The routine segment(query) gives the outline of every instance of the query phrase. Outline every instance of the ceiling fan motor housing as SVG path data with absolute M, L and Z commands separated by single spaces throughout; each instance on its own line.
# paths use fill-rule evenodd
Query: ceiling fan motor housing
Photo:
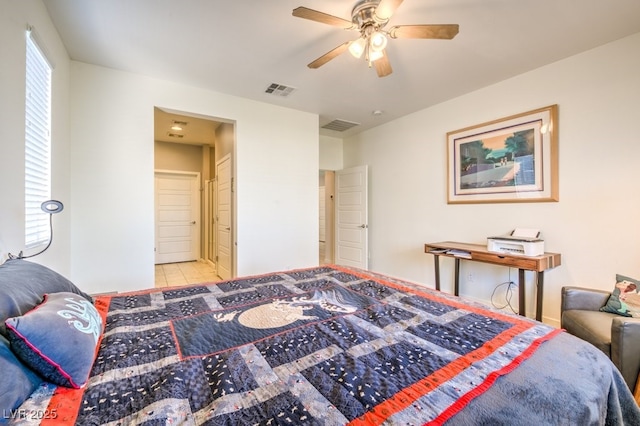
M 375 13 L 377 7 L 381 0 L 363 0 L 355 5 L 352 11 L 352 21 L 361 32 L 377 30 L 387 25 L 388 19 L 380 19 Z M 373 28 L 373 30 L 367 30 L 367 28 Z

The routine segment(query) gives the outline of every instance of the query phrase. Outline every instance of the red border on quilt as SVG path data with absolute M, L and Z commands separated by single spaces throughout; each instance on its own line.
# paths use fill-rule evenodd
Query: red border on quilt
M 366 279 L 376 281 L 382 284 L 427 298 L 462 308 L 466 310 L 512 323 L 515 325 L 486 343 L 481 347 L 457 359 L 405 389 L 358 418 L 351 421 L 347 425 L 376 425 L 381 424 L 394 414 L 406 409 L 420 398 L 463 371 L 473 363 L 488 356 L 515 336 L 536 325 L 536 323 L 469 305 L 452 300 L 440 298 L 430 293 L 407 287 L 401 284 L 386 280 L 381 277 L 353 270 L 336 265 L 329 265 L 334 269 Z M 504 367 L 489 374 L 482 383 L 463 395 L 434 419 L 424 425 L 440 425 L 460 411 L 473 399 L 488 390 L 499 377 L 512 371 L 525 360 L 533 355 L 541 343 L 552 338 L 563 330 L 557 329 L 533 341 L 531 345 Z

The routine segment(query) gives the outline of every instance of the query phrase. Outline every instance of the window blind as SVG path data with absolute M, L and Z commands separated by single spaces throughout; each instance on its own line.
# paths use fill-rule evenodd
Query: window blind
M 36 42 L 32 36 L 32 32 L 28 30 L 26 48 L 26 91 L 25 114 L 25 247 L 30 248 L 48 242 L 50 237 L 49 218 L 40 208 L 42 202 L 50 199 L 51 187 L 51 80 L 52 68 Z

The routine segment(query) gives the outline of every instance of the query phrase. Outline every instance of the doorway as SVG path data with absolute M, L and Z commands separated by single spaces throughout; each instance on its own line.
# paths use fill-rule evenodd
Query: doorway
M 235 148 L 235 123 L 229 120 L 155 107 L 154 112 L 154 165 L 156 170 L 177 175 L 195 176 L 195 202 L 184 194 L 160 195 L 161 202 L 156 201 L 155 215 L 156 219 L 156 265 L 168 262 L 194 260 L 210 264 L 219 269 L 215 261 L 218 257 L 219 239 L 217 219 L 220 215 L 218 211 L 216 164 L 223 157 L 227 157 L 229 164 L 233 163 Z M 197 211 L 189 213 L 190 219 L 179 227 L 166 227 L 168 207 L 161 208 L 166 204 L 168 198 L 173 203 L 186 203 L 197 206 Z M 167 259 L 163 252 L 168 246 L 164 240 L 169 235 L 179 235 L 183 238 L 188 229 L 185 225 L 190 225 L 196 237 L 173 244 L 173 251 L 177 245 L 183 250 L 195 240 L 195 255 Z M 231 279 L 236 272 L 235 245 L 235 229 L 231 226 L 227 238 L 229 248 L 222 274 Z M 229 215 L 229 224 L 235 220 L 235 198 L 232 193 L 224 214 Z M 173 213 L 172 220 L 179 216 L 184 220 L 187 215 L 183 209 L 175 208 L 183 213 Z M 233 181 L 233 168 L 229 168 L 229 180 Z M 162 177 L 160 186 L 169 184 Z
M 335 208 L 334 204 L 335 196 L 335 172 L 330 170 L 320 170 L 319 177 L 319 265 L 334 263 L 334 238 Z

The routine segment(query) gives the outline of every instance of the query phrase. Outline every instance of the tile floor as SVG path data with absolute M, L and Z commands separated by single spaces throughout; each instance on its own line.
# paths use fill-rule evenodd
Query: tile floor
M 186 262 L 167 264 L 161 264 L 155 265 L 155 288 L 169 287 L 219 281 L 222 280 L 218 277 L 214 266 L 204 261 L 193 261 L 191 262 Z
M 158 288 L 197 284 L 205 282 L 214 282 L 221 281 L 216 272 L 215 267 L 207 262 L 201 261 L 193 261 L 191 262 L 186 262 L 155 265 L 155 287 Z M 325 243 L 320 241 L 319 264 L 321 265 L 325 264 Z

